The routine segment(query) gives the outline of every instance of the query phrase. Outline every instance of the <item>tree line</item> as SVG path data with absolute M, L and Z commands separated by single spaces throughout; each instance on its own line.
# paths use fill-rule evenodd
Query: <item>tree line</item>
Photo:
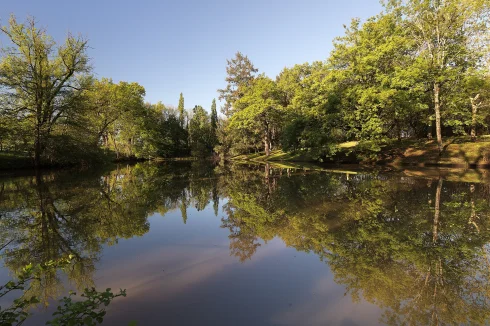
M 116 83 L 106 78 L 97 79 L 93 75 L 90 60 L 87 54 L 88 44 L 84 38 L 69 35 L 63 44 L 57 44 L 44 29 L 37 27 L 35 20 L 31 17 L 24 23 L 19 23 L 13 15 L 6 26 L 2 26 L 0 30 L 10 42 L 10 46 L 4 46 L 0 62 L 0 151 L 30 156 L 35 166 L 65 164 L 103 160 L 108 158 L 115 159 L 193 156 L 209 156 L 216 143 L 216 129 L 218 117 L 214 99 L 210 114 L 199 105 L 189 112 L 184 107 L 184 97 L 181 93 L 178 108 L 167 106 L 160 102 L 153 104 L 144 102 L 145 88 L 137 83 L 123 81 Z
M 377 152 L 387 142 L 408 137 L 435 139 L 439 152 L 443 151 L 444 137 L 467 135 L 474 140 L 480 135 L 488 134 L 490 98 L 489 51 L 490 2 L 482 0 L 383 0 L 384 11 L 362 23 L 359 19 L 353 19 L 350 25 L 345 27 L 345 35 L 334 39 L 332 53 L 325 61 L 301 64 L 285 69 L 274 79 L 260 73 L 248 57 L 239 52 L 227 64 L 226 88 L 218 90 L 224 103 L 218 151 L 230 156 L 262 150 L 268 156 L 273 148 L 288 151 L 307 150 L 319 157 L 332 155 L 338 148 L 339 143 L 355 140 L 366 150 Z
M 466 134 L 473 139 L 489 133 L 490 113 L 489 41 L 490 3 L 484 0 L 391 0 L 383 2 L 383 12 L 362 22 L 354 18 L 343 36 L 334 39 L 332 52 L 326 60 L 284 68 L 274 79 L 258 71 L 247 56 L 239 52 L 227 62 L 226 88 L 218 90 L 222 114 L 219 118 L 215 99 L 209 112 L 198 105 L 188 112 L 184 107 L 184 98 L 182 94 L 177 109 L 160 103 L 152 104 L 144 102 L 145 88 L 139 84 L 94 77 L 87 52 L 88 42 L 82 37 L 69 35 L 63 44 L 58 44 L 31 18 L 21 24 L 12 16 L 7 26 L 2 26 L 0 30 L 11 43 L 3 49 L 0 61 L 0 151 L 30 156 L 35 165 L 86 162 L 110 158 L 115 159 L 193 156 L 202 157 L 218 153 L 225 158 L 240 154 L 262 151 L 268 156 L 275 148 L 290 152 L 307 151 L 315 158 L 332 157 L 339 149 L 339 144 L 348 141 L 357 141 L 359 147 L 376 154 L 390 141 L 409 137 L 419 139 L 434 138 L 440 153 L 444 148 L 444 138 Z

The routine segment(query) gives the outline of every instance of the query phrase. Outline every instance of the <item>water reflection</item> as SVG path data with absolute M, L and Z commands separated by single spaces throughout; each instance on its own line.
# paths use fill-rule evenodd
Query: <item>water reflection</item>
M 230 255 L 244 266 L 257 262 L 261 253 L 281 245 L 277 240 L 300 253 L 313 253 L 333 274 L 334 280 L 354 302 L 370 302 L 382 309 L 380 322 L 393 325 L 408 324 L 484 323 L 490 320 L 490 264 L 488 256 L 490 237 L 490 188 L 486 182 L 454 182 L 449 178 L 431 174 L 427 177 L 409 177 L 405 174 L 380 172 L 336 173 L 277 168 L 268 165 L 255 167 L 242 166 L 216 167 L 203 163 L 143 164 L 121 167 L 109 172 L 89 171 L 75 174 L 69 171 L 24 177 L 0 179 L 0 239 L 4 246 L 2 256 L 5 267 L 15 274 L 28 263 L 38 263 L 70 254 L 77 256 L 73 265 L 61 272 L 44 275 L 30 290 L 46 302 L 64 292 L 64 277 L 77 289 L 95 285 L 96 267 L 106 246 L 116 246 L 121 239 L 145 236 L 151 227 L 147 218 L 156 214 L 163 216 L 172 212 L 180 215 L 184 224 L 191 218 L 199 218 L 202 211 L 209 208 L 220 218 L 219 224 L 227 233 Z M 162 292 L 173 293 L 192 282 L 211 277 L 231 263 L 221 254 L 221 247 L 177 249 L 169 244 L 157 252 L 148 247 L 148 257 L 131 258 L 132 275 L 138 276 L 138 269 L 154 259 L 165 257 L 177 266 L 201 266 L 191 269 L 182 269 L 179 277 L 161 287 Z M 158 303 L 161 298 L 153 291 L 155 275 L 141 282 L 140 290 Z M 254 285 L 245 283 L 240 293 L 221 292 L 231 302 L 248 293 L 246 288 Z M 277 318 L 269 323 L 285 324 L 295 318 L 290 313 L 287 318 Z M 296 270 L 293 275 L 301 279 L 309 273 L 304 270 Z M 285 261 L 275 267 L 277 275 L 289 264 Z M 329 307 L 314 302 L 317 311 L 329 311 Z M 173 231 L 185 234 L 182 229 L 173 226 Z M 215 308 L 206 314 L 219 315 Z M 254 307 L 246 307 L 248 313 L 253 314 Z M 268 301 L 280 298 L 268 295 Z M 155 314 L 165 312 L 155 307 Z M 234 314 L 243 309 L 235 307 Z

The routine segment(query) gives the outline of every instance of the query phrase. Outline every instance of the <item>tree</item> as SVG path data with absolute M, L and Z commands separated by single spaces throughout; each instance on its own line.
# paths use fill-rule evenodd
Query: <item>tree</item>
M 481 125 L 485 124 L 485 119 L 488 115 L 488 110 L 483 114 L 482 109 L 489 106 L 490 92 L 490 78 L 486 75 L 481 73 L 481 71 L 478 71 L 474 74 L 467 74 L 464 80 L 464 90 L 462 93 L 468 97 L 471 107 L 470 136 L 474 142 L 476 139 L 478 125 Z
M 83 123 L 92 130 L 96 144 L 102 143 L 103 146 L 109 147 L 111 138 L 114 142 L 116 135 L 121 131 L 113 125 L 121 126 L 122 122 L 125 118 L 133 122 L 137 116 L 139 111 L 141 111 L 145 89 L 137 83 L 130 83 L 122 81 L 116 84 L 110 79 L 103 78 L 100 80 L 95 80 L 85 92 L 84 103 Z
M 281 146 L 283 150 L 308 150 L 310 155 L 317 157 L 330 155 L 337 144 L 345 139 L 346 133 L 339 116 L 339 97 L 335 88 L 336 82 L 331 78 L 332 72 L 324 62 L 313 62 L 315 63 L 296 65 L 291 68 L 285 68 L 276 78 L 279 100 L 284 110 L 284 123 L 280 137 Z
M 232 60 L 227 60 L 227 66 L 226 70 L 227 74 L 226 80 L 227 84 L 226 88 L 217 90 L 220 93 L 219 100 L 224 100 L 225 103 L 222 109 L 224 115 L 229 118 L 234 114 L 234 103 L 243 96 L 243 88 L 249 86 L 258 71 L 246 55 L 245 57 L 241 52 L 237 52 Z
M 354 19 L 346 32 L 345 36 L 337 38 L 334 43 L 334 48 L 328 61 L 331 66 L 330 82 L 335 86 L 339 101 L 338 106 L 348 136 L 354 139 L 368 142 L 373 150 L 380 150 L 380 144 L 394 136 L 400 139 L 403 131 L 416 128 L 412 121 L 423 121 L 422 109 L 425 110 L 423 88 L 412 75 L 419 71 L 412 69 L 413 57 L 415 51 L 413 43 L 407 36 L 402 21 L 402 16 L 395 12 L 375 16 L 369 19 L 361 26 L 359 19 Z
M 183 93 L 180 93 L 178 108 L 179 115 L 179 119 L 181 127 L 184 128 L 185 126 L 185 115 L 184 100 Z
M 172 157 L 188 155 L 188 130 L 181 126 L 179 119 L 179 114 L 176 109 L 168 106 L 161 108 L 155 107 L 157 114 L 156 120 L 157 122 L 157 130 L 158 136 L 154 137 L 152 141 L 161 143 L 157 146 L 158 150 L 159 156 L 164 157 Z
M 211 107 L 211 127 L 214 133 L 216 131 L 218 123 L 218 117 L 216 105 L 216 101 L 217 100 L 213 99 Z
M 209 116 L 205 110 L 200 106 L 196 105 L 193 109 L 193 115 L 189 122 L 189 144 L 191 151 L 191 156 L 203 157 L 208 156 L 211 152 L 213 147 L 212 140 L 212 132 L 210 120 Z
M 269 157 L 273 141 L 273 137 L 280 126 L 280 114 L 281 108 L 277 99 L 277 88 L 275 82 L 262 75 L 257 78 L 248 86 L 243 89 L 243 95 L 235 104 L 237 111 L 232 117 L 230 121 L 230 128 L 235 128 L 249 131 L 253 134 L 260 135 L 264 148 L 265 154 Z
M 418 55 L 415 64 L 420 67 L 424 73 L 423 78 L 427 83 L 428 89 L 432 90 L 432 104 L 434 109 L 435 119 L 436 135 L 439 151 L 443 151 L 442 134 L 441 109 L 447 104 L 443 102 L 444 97 L 450 90 L 450 83 L 464 74 L 472 60 L 468 60 L 471 56 L 472 51 L 479 52 L 478 49 L 482 41 L 481 35 L 486 33 L 490 19 L 489 13 L 490 7 L 489 1 L 481 0 L 408 0 L 404 1 L 390 1 L 387 5 L 389 12 L 401 12 L 405 17 L 406 30 L 410 32 L 410 36 L 416 43 Z
M 211 141 L 214 149 L 214 146 L 218 145 L 218 135 L 217 137 L 218 121 L 219 123 L 218 117 L 216 104 L 216 100 L 214 99 L 213 99 L 211 107 L 210 123 L 211 125 L 211 135 L 212 139 Z
M 0 30 L 13 45 L 3 49 L 4 54 L 0 62 L 0 83 L 3 108 L 8 113 L 29 121 L 33 131 L 34 145 L 34 160 L 36 168 L 40 166 L 42 155 L 46 147 L 48 138 L 56 125 L 61 120 L 72 113 L 77 107 L 74 103 L 78 100 L 78 95 L 86 86 L 82 77 L 90 71 L 87 54 L 87 41 L 82 38 L 69 35 L 63 45 L 57 46 L 53 39 L 47 35 L 45 30 L 37 27 L 34 18 L 29 18 L 25 24 L 18 23 L 15 17 L 11 15 L 8 26 L 2 26 Z

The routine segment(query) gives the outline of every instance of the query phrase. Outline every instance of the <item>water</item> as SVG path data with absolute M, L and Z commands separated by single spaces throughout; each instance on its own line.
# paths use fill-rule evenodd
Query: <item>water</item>
M 42 174 L 0 178 L 0 241 L 3 245 L 0 285 L 29 263 L 35 264 L 72 254 L 77 258 L 69 268 L 44 275 L 40 282 L 35 282 L 29 293 L 40 297 L 43 303 L 31 311 L 35 314 L 23 325 L 43 325 L 53 311 L 53 303 L 70 290 L 79 291 L 86 287 L 126 289 L 128 297 L 115 299 L 109 308 L 103 325 L 126 325 L 134 319 L 140 325 L 286 325 L 465 324 L 484 324 L 490 321 L 490 263 L 488 255 L 490 236 L 490 188 L 486 171 L 410 170 L 393 172 L 352 170 L 318 171 L 307 168 L 282 168 L 270 166 L 232 166 L 225 168 L 196 162 L 120 166 L 112 171 L 50 171 Z M 3 297 L 0 304 L 4 308 L 12 297 Z

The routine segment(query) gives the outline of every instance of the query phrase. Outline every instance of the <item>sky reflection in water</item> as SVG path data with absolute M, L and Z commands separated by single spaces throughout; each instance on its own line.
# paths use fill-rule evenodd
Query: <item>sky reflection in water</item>
M 12 241 L 3 253 L 2 281 L 29 262 L 40 262 L 72 252 L 80 258 L 69 271 L 61 271 L 56 275 L 45 275 L 41 285 L 35 285 L 31 291 L 50 302 L 69 290 L 94 285 L 98 288 L 126 288 L 129 296 L 113 301 L 103 325 L 124 325 L 134 319 L 141 325 L 349 325 L 416 323 L 421 324 L 456 322 L 483 323 L 488 320 L 489 270 L 487 255 L 489 240 L 489 189 L 486 175 L 458 176 L 430 172 L 418 177 L 409 176 L 420 172 L 362 172 L 351 174 L 248 166 L 216 167 L 194 162 L 157 165 L 147 164 L 120 167 L 111 171 L 51 172 L 41 175 L 0 179 L 1 212 L 0 239 L 5 243 Z M 47 309 L 41 308 L 25 325 L 43 325 L 52 310 L 51 304 Z

